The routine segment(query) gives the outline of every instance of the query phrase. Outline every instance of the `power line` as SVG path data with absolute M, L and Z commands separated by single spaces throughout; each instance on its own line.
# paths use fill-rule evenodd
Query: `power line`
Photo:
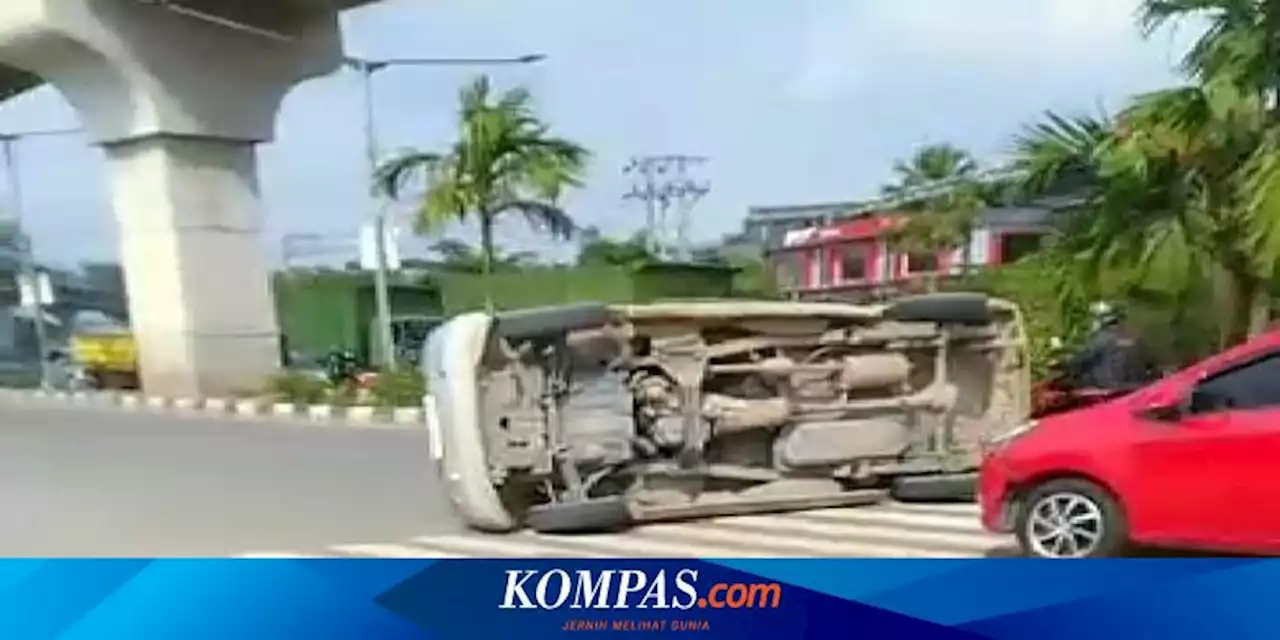
M 623 198 L 627 200 L 638 200 L 644 203 L 646 212 L 646 234 L 652 250 L 661 257 L 667 257 L 673 243 L 682 258 L 688 259 L 691 250 L 688 235 L 688 230 L 692 209 L 710 190 L 710 183 L 697 181 L 690 176 L 691 169 L 708 161 L 706 157 L 681 154 L 664 154 L 633 157 L 624 168 L 623 173 L 634 177 L 633 185 Z M 669 237 L 669 217 L 674 212 L 676 219 L 674 239 Z

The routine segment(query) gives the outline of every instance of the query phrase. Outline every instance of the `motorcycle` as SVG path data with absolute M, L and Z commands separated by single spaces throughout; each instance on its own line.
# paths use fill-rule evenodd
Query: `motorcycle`
M 1061 349 L 1050 369 L 1051 373 L 1042 380 L 1034 384 L 1031 391 L 1031 417 L 1035 419 L 1092 406 L 1132 392 L 1137 387 L 1115 388 L 1100 388 L 1080 384 L 1064 367 L 1068 355 Z M 1160 372 L 1150 371 L 1148 376 L 1152 381 L 1160 376 Z
M 1087 387 L 1076 384 L 1067 375 L 1057 374 L 1035 384 L 1032 389 L 1032 418 L 1036 419 L 1051 415 L 1095 405 L 1128 392 L 1128 390 L 1106 389 Z
M 335 348 L 328 353 L 323 363 L 325 376 L 331 385 L 335 387 L 345 386 L 350 387 L 355 387 L 359 385 L 361 370 L 358 359 L 351 350 Z

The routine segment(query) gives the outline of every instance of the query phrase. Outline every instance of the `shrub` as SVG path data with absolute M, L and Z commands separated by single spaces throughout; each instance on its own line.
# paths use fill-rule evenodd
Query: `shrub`
M 425 379 L 419 371 L 415 370 L 379 373 L 370 389 L 371 394 L 376 404 L 386 407 L 412 407 L 420 405 L 426 389 Z
M 348 384 L 342 384 L 344 385 L 332 386 L 327 390 L 327 402 L 333 406 L 344 407 L 348 407 L 357 404 L 360 397 L 360 389 L 356 385 Z
M 1089 295 L 1078 283 L 1072 281 L 1072 274 L 1061 266 L 1047 260 L 1028 260 L 1022 262 L 978 271 L 970 277 L 950 284 L 949 288 L 979 290 L 1017 303 L 1023 314 L 1029 345 L 1032 373 L 1037 379 L 1045 374 L 1059 353 L 1050 345 L 1054 338 L 1061 339 L 1070 350 L 1087 334 Z
M 328 394 L 329 386 L 326 381 L 309 375 L 293 372 L 275 375 L 270 379 L 268 386 L 269 391 L 278 401 L 299 404 L 314 404 L 323 402 Z

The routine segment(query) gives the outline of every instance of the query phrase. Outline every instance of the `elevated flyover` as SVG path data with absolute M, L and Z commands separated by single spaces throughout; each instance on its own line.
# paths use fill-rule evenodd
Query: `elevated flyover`
M 86 132 L 106 153 L 114 214 L 119 226 L 131 321 L 138 340 L 143 384 L 150 393 L 177 396 L 222 394 L 259 385 L 278 366 L 278 332 L 261 234 L 263 220 L 255 146 L 273 139 L 277 113 L 284 96 L 300 82 L 336 71 L 343 59 L 338 13 L 376 0 L 3 0 L 0 4 L 0 99 L 7 99 L 46 82 L 56 87 L 76 110 Z

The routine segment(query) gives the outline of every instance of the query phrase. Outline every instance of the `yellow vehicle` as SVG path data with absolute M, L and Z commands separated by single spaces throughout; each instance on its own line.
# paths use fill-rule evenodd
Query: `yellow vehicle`
M 98 324 L 94 326 L 77 327 L 70 339 L 70 349 L 72 362 L 81 368 L 90 385 L 102 389 L 138 389 L 139 383 L 137 350 L 135 340 L 126 326 Z

